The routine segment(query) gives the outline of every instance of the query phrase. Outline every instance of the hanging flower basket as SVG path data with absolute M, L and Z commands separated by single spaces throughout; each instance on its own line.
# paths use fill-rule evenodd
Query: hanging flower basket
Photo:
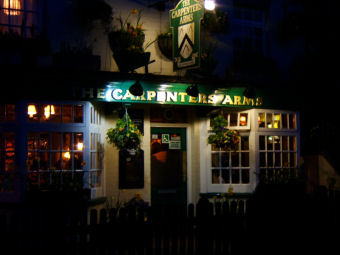
M 208 144 L 210 144 L 214 145 L 218 148 L 229 149 L 237 149 L 240 138 L 239 132 L 235 130 L 230 130 L 226 128 L 226 127 L 228 123 L 226 119 L 221 115 L 216 116 L 218 117 L 213 118 L 211 122 L 212 130 L 213 134 L 210 134 L 208 138 Z
M 172 60 L 173 58 L 173 54 L 172 34 L 170 33 L 166 33 L 162 34 L 159 34 L 157 38 L 157 40 L 158 46 L 161 52 L 167 59 Z
M 120 50 L 122 51 L 118 51 L 114 52 L 113 57 L 121 73 L 122 72 L 129 72 L 141 67 L 145 66 L 149 63 L 150 59 L 150 52 L 137 52 L 125 50 Z
M 134 152 L 139 151 L 141 143 L 141 133 L 136 125 L 134 124 L 129 116 L 126 111 L 125 115 L 117 120 L 117 123 L 115 128 L 110 128 L 107 132 L 107 139 L 109 143 L 114 145 L 118 150 L 127 150 L 131 153 L 133 154 Z

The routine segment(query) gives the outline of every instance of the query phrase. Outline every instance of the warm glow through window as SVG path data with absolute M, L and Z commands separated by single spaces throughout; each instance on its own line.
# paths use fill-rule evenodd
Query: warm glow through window
M 37 114 L 36 108 L 35 105 L 28 105 L 28 112 L 27 112 L 30 118 L 33 118 L 34 115 Z
M 67 152 L 63 153 L 63 158 L 69 160 L 71 157 L 70 152 Z
M 83 150 L 83 143 L 79 142 L 78 144 L 77 142 L 77 150 Z
M 17 10 L 21 9 L 21 7 L 20 0 L 3 0 L 3 4 L 4 12 L 6 15 L 19 15 L 19 11 Z
M 54 115 L 55 114 L 55 110 L 53 105 L 46 105 L 48 106 L 44 107 L 44 114 L 46 119 L 49 119 L 50 115 Z

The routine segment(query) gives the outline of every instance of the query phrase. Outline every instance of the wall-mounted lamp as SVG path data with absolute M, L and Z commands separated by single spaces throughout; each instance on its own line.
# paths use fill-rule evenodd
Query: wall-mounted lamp
M 245 89 L 243 93 L 244 96 L 248 98 L 255 98 L 256 96 L 254 88 L 250 87 L 249 87 Z
M 28 114 L 30 118 L 33 118 L 34 115 L 37 114 L 37 113 L 35 105 L 28 105 L 28 110 L 27 114 Z
M 216 5 L 214 0 L 205 0 L 204 3 L 204 8 L 210 11 L 213 11 L 215 9 Z
M 131 86 L 130 85 L 129 91 L 132 95 L 137 96 L 142 96 L 143 94 L 143 88 L 140 83 L 141 82 L 137 81 Z
M 190 85 L 186 90 L 186 92 L 189 96 L 194 97 L 198 97 L 199 93 L 199 92 L 198 88 L 196 84 L 192 84 L 194 85 Z

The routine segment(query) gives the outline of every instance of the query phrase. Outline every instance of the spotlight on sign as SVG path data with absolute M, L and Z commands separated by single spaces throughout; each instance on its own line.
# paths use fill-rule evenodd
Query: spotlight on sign
M 196 84 L 192 84 L 194 85 L 190 85 L 186 90 L 186 92 L 189 96 L 194 97 L 198 97 L 199 93 L 199 92 L 198 88 Z
M 214 0 L 205 0 L 204 3 L 204 8 L 210 11 L 213 11 L 215 9 L 216 5 Z
M 143 94 L 143 88 L 140 83 L 141 82 L 137 81 L 129 88 L 129 92 L 133 95 L 136 96 L 142 96 Z

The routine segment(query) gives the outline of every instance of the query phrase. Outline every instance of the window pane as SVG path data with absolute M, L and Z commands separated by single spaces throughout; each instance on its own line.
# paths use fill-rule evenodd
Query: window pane
M 222 153 L 221 154 L 221 166 L 224 167 L 228 167 L 229 165 L 229 152 L 224 152 Z
M 288 128 L 288 115 L 286 114 L 282 114 L 282 128 Z
M 295 114 L 289 114 L 289 128 L 291 129 L 295 129 L 296 127 L 296 121 Z
M 82 151 L 83 149 L 83 133 L 74 133 L 74 150 L 77 150 Z
M 70 150 L 71 148 L 72 133 L 63 133 L 63 150 Z
M 15 169 L 15 134 L 13 133 L 5 133 L 5 171 L 8 172 L 13 172 Z
M 281 153 L 280 152 L 276 152 L 275 155 L 275 166 L 280 167 L 281 165 Z
M 296 153 L 292 152 L 294 153 L 290 153 L 290 167 L 296 167 L 297 166 L 297 162 Z
M 247 136 L 241 136 L 241 149 L 242 151 L 247 150 L 249 150 L 249 137 Z
M 267 123 L 267 127 L 269 128 L 273 128 L 272 121 L 272 114 L 271 113 L 267 113 L 267 119 L 266 117 Z
M 49 133 L 40 133 L 40 150 L 49 150 Z
M 248 120 L 248 114 L 246 113 L 241 113 L 240 116 L 240 126 L 247 126 Z
M 96 152 L 91 152 L 91 160 L 90 169 L 96 169 Z
M 289 165 L 289 163 L 288 152 L 283 152 L 283 153 L 282 157 L 283 155 L 282 162 L 283 167 L 288 167 Z
M 40 119 L 41 122 L 50 122 L 53 115 L 54 117 L 55 113 L 55 106 L 53 105 L 41 105 L 39 110 L 41 118 Z
M 27 170 L 29 171 L 38 170 L 39 166 L 38 157 L 38 153 L 36 152 L 28 152 L 27 155 L 27 162 L 26 160 Z
M 219 184 L 220 175 L 220 171 L 218 170 L 212 170 L 212 184 Z
M 97 168 L 99 169 L 103 169 L 103 162 L 102 158 L 103 154 L 101 152 L 97 152 Z
M 96 187 L 101 187 L 102 171 L 96 171 Z
M 266 153 L 264 152 L 260 152 L 260 165 L 261 167 L 265 167 L 266 165 Z
M 230 173 L 228 169 L 223 169 L 222 172 L 222 183 L 230 183 Z
M 41 170 L 45 170 L 49 169 L 49 153 L 47 152 L 41 152 L 40 155 L 40 165 L 39 169 Z
M 62 169 L 65 170 L 71 170 L 72 168 L 71 154 L 68 150 L 67 152 L 63 152 L 62 155 Z
M 62 121 L 65 123 L 71 123 L 72 121 L 72 105 L 63 105 L 62 112 L 63 118 L 62 116 Z
M 81 152 L 78 152 L 74 153 L 74 169 L 77 170 L 81 170 L 83 167 L 82 163 L 83 161 L 83 153 Z
M 232 169 L 232 183 L 240 183 L 240 170 L 238 169 Z
M 83 121 L 83 105 L 75 105 L 74 108 L 74 122 L 77 123 L 82 123 Z
M 230 122 L 229 126 L 237 126 L 238 120 L 238 113 L 231 113 L 230 116 Z
M 51 105 L 52 110 L 51 108 L 52 113 L 50 117 L 50 121 L 54 123 L 60 123 L 61 121 L 61 106 L 59 105 Z
M 264 136 L 260 136 L 260 150 L 266 150 L 265 141 L 266 137 Z
M 28 133 L 27 141 L 28 151 L 33 151 L 38 150 L 38 133 Z
M 59 133 L 51 133 L 51 149 L 54 150 L 61 150 L 61 134 Z
M 246 184 L 250 183 L 250 180 L 249 171 L 250 173 L 249 169 L 242 169 L 242 178 L 241 182 L 244 184 Z
M 267 150 L 273 150 L 273 136 L 268 136 L 267 139 Z
M 282 150 L 288 150 L 288 137 L 286 136 L 282 136 Z
M 290 136 L 289 139 L 289 150 L 291 151 L 295 151 L 296 149 L 296 137 L 292 136 Z
M 212 163 L 212 167 L 219 167 L 219 153 L 212 153 L 211 155 Z
M 241 166 L 246 167 L 250 166 L 249 165 L 249 153 L 247 152 L 243 153 L 241 155 Z
M 268 166 L 272 167 L 273 165 L 273 153 L 269 152 L 267 154 L 267 166 Z
M 51 152 L 51 169 L 54 170 L 60 170 L 61 168 L 61 153 L 59 152 Z
M 239 153 L 237 152 L 232 152 L 231 154 L 232 166 L 239 166 Z
M 274 142 L 275 151 L 276 150 L 281 150 L 280 136 L 273 136 Z
M 258 118 L 259 127 L 264 128 L 265 126 L 265 113 L 259 113 Z
M 273 127 L 276 128 L 281 128 L 281 125 L 280 114 L 274 114 L 273 116 L 274 120 Z

